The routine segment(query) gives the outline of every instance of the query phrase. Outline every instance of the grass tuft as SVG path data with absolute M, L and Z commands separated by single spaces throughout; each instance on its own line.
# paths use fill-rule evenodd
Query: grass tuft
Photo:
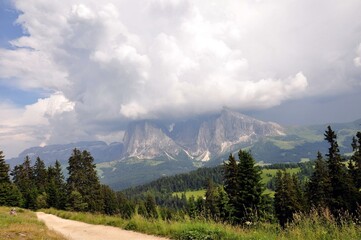
M 0 239 L 3 240 L 11 239 L 12 240 L 45 240 L 43 239 L 52 240 L 66 240 L 61 235 L 47 229 L 43 222 L 38 221 L 36 216 L 34 212 L 27 210 L 17 209 L 17 215 L 9 215 L 10 209 L 9 207 L 0 207 Z
M 338 239 L 342 240 L 361 239 L 361 226 L 353 223 L 345 218 L 341 225 L 336 223 L 328 211 L 324 211 L 320 213 L 314 211 L 310 214 L 301 214 L 295 215 L 295 222 L 291 224 L 284 230 L 280 228 L 278 224 L 268 223 L 256 223 L 248 227 L 235 226 L 203 220 L 195 220 L 173 221 L 167 222 L 160 219 L 152 220 L 146 219 L 138 215 L 129 220 L 122 219 L 118 216 L 109 216 L 98 214 L 68 212 L 51 209 L 46 209 L 45 212 L 57 215 L 61 217 L 65 216 L 69 219 L 81 221 L 93 224 L 98 224 L 109 225 L 143 233 L 168 237 L 172 239 L 187 240 L 195 240 L 202 239 L 216 240 L 220 239 L 225 240 L 281 240 L 286 239 L 305 240 Z

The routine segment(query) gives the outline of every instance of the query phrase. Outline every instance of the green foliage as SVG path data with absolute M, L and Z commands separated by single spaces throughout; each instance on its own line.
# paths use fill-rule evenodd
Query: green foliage
M 0 183 L 10 183 L 9 173 L 10 169 L 8 164 L 6 164 L 5 160 L 5 156 L 3 155 L 3 151 L 0 151 Z
M 36 209 L 46 208 L 48 207 L 47 202 L 47 195 L 44 191 L 43 193 L 39 194 L 36 199 Z
M 66 201 L 66 187 L 64 177 L 62 173 L 61 165 L 60 165 L 59 161 L 55 161 L 55 166 L 49 166 L 48 169 L 48 177 L 47 181 L 48 181 L 46 193 L 48 194 L 47 203 L 49 207 L 53 207 L 59 209 L 65 209 Z
M 298 179 L 283 170 L 284 172 L 278 171 L 276 178 L 276 190 L 274 200 L 275 213 L 278 219 L 281 226 L 285 227 L 287 223 L 292 222 L 294 214 L 303 210 L 305 205 L 301 204 L 304 202 L 303 196 L 299 193 L 302 191 Z
M 123 193 L 121 192 L 117 192 L 116 194 L 118 206 L 119 208 L 119 212 L 122 218 L 126 219 L 130 219 L 135 213 L 135 204 L 127 199 Z
M 255 161 L 250 153 L 245 151 L 240 150 L 238 154 L 239 160 L 239 164 L 231 154 L 227 162 L 224 163 L 224 188 L 228 196 L 230 206 L 226 208 L 230 211 L 228 221 L 233 221 L 236 223 L 244 223 L 247 221 L 255 221 L 259 216 L 257 216 L 261 207 L 262 199 L 263 186 L 262 182 L 261 171 L 259 167 L 255 165 Z
M 69 198 L 68 196 L 68 201 L 66 209 L 72 211 L 85 211 L 88 207 L 88 203 L 84 202 L 82 195 L 77 191 L 72 191 L 70 194 Z
M 111 190 L 110 187 L 109 187 L 105 185 L 101 185 L 101 190 L 102 198 L 104 202 L 104 207 L 103 212 L 106 214 L 111 215 L 117 213 L 118 206 L 117 205 L 117 197 L 114 191 Z
M 23 197 L 24 203 L 23 201 L 23 205 L 25 208 L 32 209 L 36 209 L 36 200 L 38 192 L 35 184 L 33 170 L 31 166 L 31 162 L 29 157 L 27 156 L 26 156 L 23 163 L 20 165 L 15 166 L 11 174 L 13 177 L 13 181 L 20 191 Z
M 146 212 L 143 216 L 145 216 L 147 218 L 151 218 L 156 219 L 158 218 L 158 214 L 156 205 L 154 196 L 150 194 L 148 194 L 146 198 L 146 200 L 144 204 Z
M 42 193 L 46 191 L 48 182 L 48 176 L 47 178 L 48 173 L 46 168 L 45 165 L 44 161 L 43 161 L 38 157 L 37 156 L 34 166 L 32 167 L 33 171 L 33 180 L 37 189 L 39 193 Z
M 101 195 L 99 178 L 98 178 L 94 162 L 94 159 L 89 152 L 85 151 L 81 151 L 75 148 L 69 160 L 69 166 L 66 168 L 69 172 L 69 176 L 67 180 L 68 193 L 71 194 L 75 192 L 81 193 L 82 201 L 87 204 L 84 210 L 91 211 L 102 211 L 104 207 L 104 203 Z
M 15 206 L 19 207 L 22 206 L 23 201 L 21 193 L 16 185 L 11 183 L 0 183 L 0 205 L 5 206 Z
M 361 187 L 361 132 L 357 132 L 356 137 L 354 137 L 352 142 L 352 146 L 354 153 L 351 159 L 349 166 L 350 172 L 357 189 L 360 189 Z
M 323 159 L 322 154 L 318 151 L 314 172 L 311 177 L 307 187 L 307 193 L 309 205 L 312 207 L 325 207 L 329 206 L 329 201 L 331 193 L 331 187 L 330 178 L 327 165 Z
M 345 166 L 342 164 L 338 146 L 336 134 L 329 125 L 324 135 L 329 145 L 328 153 L 325 155 L 328 157 L 327 161 L 329 174 L 330 178 L 331 188 L 330 206 L 331 212 L 335 215 L 337 215 L 339 211 L 343 211 L 347 210 L 351 212 L 355 212 L 358 204 L 357 199 L 360 193 L 353 183 L 352 178 L 348 172 Z

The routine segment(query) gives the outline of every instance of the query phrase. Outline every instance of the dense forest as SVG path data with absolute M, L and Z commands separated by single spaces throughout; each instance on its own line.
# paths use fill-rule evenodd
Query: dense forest
M 187 174 L 181 174 L 171 177 L 164 177 L 148 184 L 117 192 L 100 183 L 93 158 L 89 152 L 74 149 L 69 159 L 67 168 L 68 174 L 65 180 L 59 161 L 52 166 L 46 167 L 43 160 L 38 157 L 33 165 L 30 158 L 26 157 L 23 163 L 16 166 L 11 170 L 5 160 L 4 154 L 0 150 L 0 205 L 11 206 L 17 206 L 30 209 L 53 208 L 74 211 L 103 213 L 110 215 L 118 215 L 123 218 L 128 219 L 137 214 L 147 218 L 159 218 L 166 220 L 190 218 L 195 219 L 207 219 L 218 222 L 224 222 L 237 225 L 246 225 L 258 222 L 278 222 L 283 227 L 294 220 L 295 214 L 315 211 L 321 214 L 329 213 L 336 219 L 342 219 L 346 216 L 355 221 L 360 218 L 361 191 L 361 132 L 357 133 L 352 142 L 353 155 L 347 159 L 340 155 L 335 132 L 329 126 L 324 135 L 329 147 L 328 151 L 324 156 L 319 152 L 316 160 L 307 163 L 289 164 L 277 164 L 262 167 L 258 166 L 250 152 L 240 150 L 237 157 L 231 154 L 222 165 L 214 168 L 202 168 Z M 174 195 L 173 192 L 206 189 L 205 196 L 199 198 Z M 262 169 L 278 169 L 277 175 L 273 177 L 266 183 L 262 183 Z M 298 174 L 292 174 L 285 170 L 291 168 L 300 168 Z M 266 187 L 270 190 L 274 190 L 274 197 L 264 192 Z

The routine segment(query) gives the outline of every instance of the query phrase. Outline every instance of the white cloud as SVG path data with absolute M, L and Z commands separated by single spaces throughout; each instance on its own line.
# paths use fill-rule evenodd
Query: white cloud
M 356 66 L 360 64 L 360 48 L 356 59 L 351 48 L 359 43 L 359 17 L 360 1 L 350 0 L 347 4 L 323 0 L 315 4 L 312 0 L 300 1 L 279 0 L 275 1 L 221 1 L 154 0 L 146 2 L 110 0 L 106 3 L 94 0 L 72 1 L 14 0 L 15 7 L 22 13 L 18 20 L 28 35 L 11 42 L 16 48 L 12 50 L 0 49 L 0 81 L 12 80 L 14 85 L 26 90 L 37 88 L 52 92 L 62 92 L 64 98 L 61 104 L 39 100 L 35 105 L 25 108 L 37 115 L 32 121 L 47 125 L 46 142 L 56 142 L 62 139 L 75 140 L 97 135 L 109 139 L 113 132 L 121 131 L 116 123 L 141 118 L 174 117 L 216 111 L 225 106 L 241 109 L 262 109 L 278 105 L 287 100 L 305 96 L 328 95 L 348 91 L 354 87 L 355 78 L 360 72 L 358 68 L 351 68 L 353 59 Z M 60 114 L 57 109 L 69 109 Z
M 355 66 L 360 67 L 361 67 L 361 42 L 359 45 L 356 54 L 357 52 L 357 56 L 358 57 L 354 58 L 354 62 Z
M 8 157 L 17 153 L 19 153 L 11 149 L 17 149 L 17 151 L 21 149 L 20 147 L 28 147 L 36 145 L 45 144 L 49 137 L 52 127 L 50 124 L 49 119 L 60 115 L 64 113 L 73 111 L 74 104 L 65 98 L 62 94 L 58 92 L 45 99 L 40 99 L 35 103 L 24 107 L 24 108 L 6 103 L 0 104 L 0 114 L 2 117 L 0 120 L 0 146 L 6 146 L 6 149 L 10 149 L 10 151 L 6 153 Z

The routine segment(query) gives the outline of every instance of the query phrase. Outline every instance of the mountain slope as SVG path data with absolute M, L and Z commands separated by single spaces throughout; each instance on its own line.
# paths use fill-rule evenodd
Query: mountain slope
M 53 164 L 57 160 L 66 165 L 73 148 L 90 151 L 94 158 L 102 182 L 109 185 L 115 189 L 121 189 L 145 183 L 162 176 L 168 176 L 178 173 L 188 172 L 203 166 L 214 166 L 218 165 L 227 159 L 230 153 L 236 153 L 240 148 L 249 149 L 256 160 L 266 163 L 295 162 L 316 158 L 317 150 L 326 153 L 328 145 L 323 139 L 323 134 L 328 124 L 285 128 L 275 123 L 264 122 L 228 109 L 223 109 L 221 113 L 209 116 L 175 122 L 166 122 L 154 120 L 144 120 L 130 123 L 121 142 L 108 145 L 103 142 L 82 142 L 60 145 L 51 145 L 43 147 L 33 147 L 22 152 L 17 158 L 9 159 L 11 167 L 22 162 L 27 154 L 34 161 L 37 156 L 44 160 L 47 165 Z M 361 119 L 350 123 L 330 124 L 337 134 L 341 153 L 346 154 L 351 152 L 351 139 L 361 127 Z

